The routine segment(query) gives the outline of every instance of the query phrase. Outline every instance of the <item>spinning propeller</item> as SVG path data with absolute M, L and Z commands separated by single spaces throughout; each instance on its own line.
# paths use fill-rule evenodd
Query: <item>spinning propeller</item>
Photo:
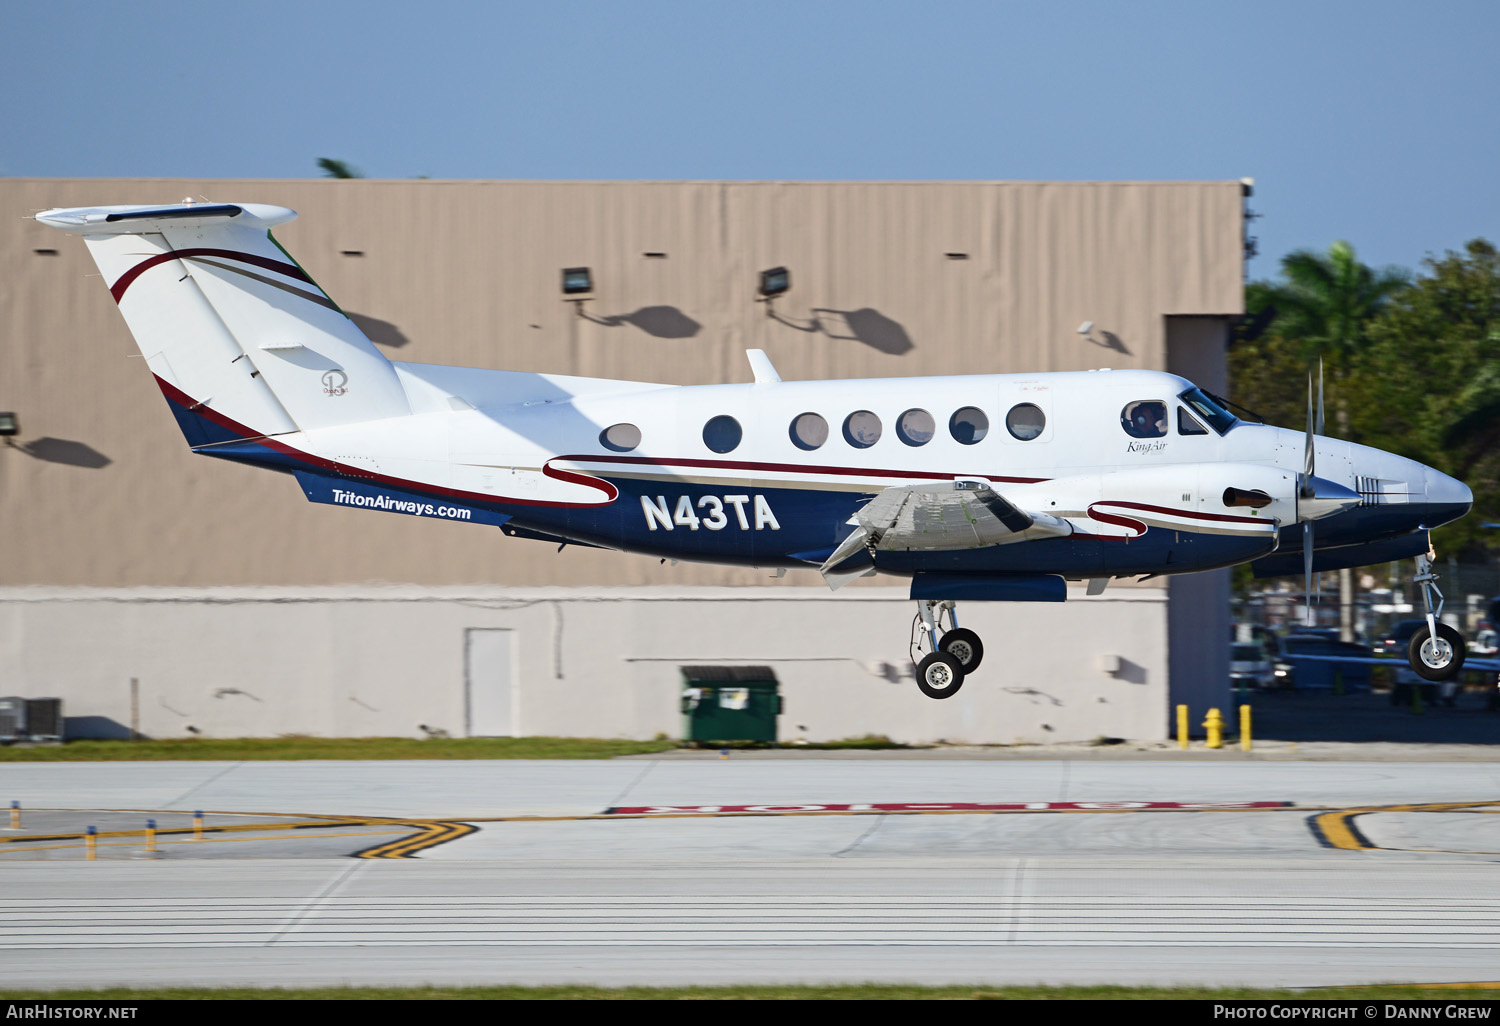
M 1313 626 L 1312 601 L 1313 597 L 1314 521 L 1359 504 L 1359 494 L 1335 482 L 1317 477 L 1315 473 L 1316 436 L 1324 432 L 1323 364 L 1320 358 L 1318 372 L 1317 406 L 1314 414 L 1312 372 L 1308 376 L 1308 412 L 1304 467 L 1298 485 L 1297 520 L 1303 524 L 1303 553 L 1307 626 Z

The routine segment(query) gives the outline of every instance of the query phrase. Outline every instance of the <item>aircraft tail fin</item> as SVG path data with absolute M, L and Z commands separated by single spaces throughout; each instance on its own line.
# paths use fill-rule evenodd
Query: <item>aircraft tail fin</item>
M 269 205 L 185 203 L 166 206 L 116 206 L 54 209 L 37 214 L 38 221 L 82 237 L 189 440 L 193 446 L 387 418 L 411 412 L 408 400 L 392 365 L 271 236 L 270 228 L 296 218 L 294 210 Z

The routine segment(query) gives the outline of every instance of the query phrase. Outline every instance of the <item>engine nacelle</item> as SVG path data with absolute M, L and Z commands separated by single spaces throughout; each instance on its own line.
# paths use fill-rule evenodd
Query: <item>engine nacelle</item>
M 1203 533 L 1264 534 L 1274 537 L 1279 526 L 1296 522 L 1298 477 L 1294 472 L 1260 464 L 1193 463 L 1072 476 L 1004 490 L 1006 497 L 1024 509 L 1080 521 L 1080 525 L 1093 533 L 1139 536 L 1152 526 Z

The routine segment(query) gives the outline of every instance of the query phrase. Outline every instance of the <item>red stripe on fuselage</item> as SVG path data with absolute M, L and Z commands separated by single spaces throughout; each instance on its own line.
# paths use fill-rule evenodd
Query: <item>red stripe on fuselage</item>
M 1191 510 L 1170 508 L 1129 501 L 1101 500 L 1101 504 L 1169 515 L 1215 522 L 1225 522 L 1264 525 L 1270 521 L 1260 518 L 1208 513 Z
M 213 256 L 237 260 L 291 277 L 317 287 L 298 266 L 256 255 L 215 248 L 191 248 L 182 250 L 172 250 L 155 255 L 130 268 L 111 287 L 110 291 L 118 304 L 129 287 L 141 274 L 155 266 L 177 259 L 186 259 L 199 256 Z
M 955 473 L 873 469 L 837 466 L 810 466 L 791 464 L 682 458 L 678 459 L 599 455 L 561 455 L 552 459 L 583 463 L 613 463 L 629 465 L 753 471 L 779 473 L 812 474 L 924 480 L 970 478 L 981 478 L 992 482 L 1024 484 L 1046 482 L 1049 478 L 1016 477 Z

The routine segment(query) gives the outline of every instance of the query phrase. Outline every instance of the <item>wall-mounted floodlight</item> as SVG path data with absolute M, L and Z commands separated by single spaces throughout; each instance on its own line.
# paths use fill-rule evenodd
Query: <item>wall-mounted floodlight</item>
M 592 297 L 593 286 L 591 270 L 587 267 L 562 268 L 561 288 L 566 301 L 573 302 L 579 317 L 583 316 L 582 304 Z
M 1095 322 L 1089 321 L 1085 321 L 1077 328 L 1077 333 L 1086 337 L 1089 335 L 1093 328 Z
M 774 317 L 772 304 L 775 299 L 789 291 L 791 286 L 789 270 L 785 267 L 776 267 L 760 271 L 757 301 L 766 302 L 767 316 Z
M 19 423 L 17 415 L 13 412 L 0 412 L 0 437 L 6 438 L 8 445 L 10 438 L 19 434 Z
M 777 267 L 761 271 L 759 277 L 759 293 L 761 297 L 769 300 L 788 292 L 790 288 L 790 277 L 789 270 L 785 267 Z

